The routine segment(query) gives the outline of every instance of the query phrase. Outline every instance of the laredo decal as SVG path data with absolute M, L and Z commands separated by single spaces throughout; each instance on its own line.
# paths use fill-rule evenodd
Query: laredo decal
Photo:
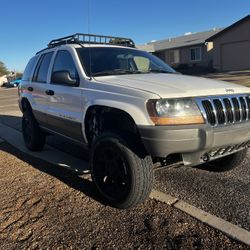
M 227 88 L 224 90 L 228 93 L 234 93 L 234 89 L 228 88 Z

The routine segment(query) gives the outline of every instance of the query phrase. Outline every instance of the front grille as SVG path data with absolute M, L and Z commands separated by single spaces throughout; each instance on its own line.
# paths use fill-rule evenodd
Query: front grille
M 208 123 L 213 126 L 224 125 L 243 122 L 250 120 L 250 97 L 247 95 L 239 95 L 237 96 L 228 96 L 203 98 L 199 99 L 199 105 Z

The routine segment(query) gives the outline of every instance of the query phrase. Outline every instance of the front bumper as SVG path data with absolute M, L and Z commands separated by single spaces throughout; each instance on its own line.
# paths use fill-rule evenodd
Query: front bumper
M 181 154 L 185 165 L 194 165 L 202 163 L 202 156 L 206 153 L 214 149 L 223 148 L 234 145 L 238 145 L 250 141 L 250 122 L 246 122 L 244 123 L 218 127 L 214 128 L 208 125 L 166 126 L 138 126 L 143 144 L 150 155 L 156 157 L 166 157 L 171 154 Z

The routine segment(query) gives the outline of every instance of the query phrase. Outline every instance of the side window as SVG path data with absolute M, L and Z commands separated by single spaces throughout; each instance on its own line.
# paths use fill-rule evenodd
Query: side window
M 54 52 L 48 52 L 50 53 L 43 54 L 40 58 L 38 63 L 33 77 L 33 81 L 37 82 L 46 83 L 47 79 L 47 76 L 50 63 L 53 53 Z
M 52 74 L 57 71 L 68 71 L 71 77 L 71 78 L 76 79 L 78 78 L 78 74 L 76 69 L 75 64 L 71 55 L 68 51 L 62 50 L 60 52 L 59 50 L 56 56 L 53 68 L 53 70 Z
M 201 47 L 194 47 L 196 48 L 191 48 L 190 51 L 190 60 L 193 61 L 201 61 Z
M 39 57 L 34 57 L 32 58 L 31 58 L 27 65 L 23 74 L 22 79 L 24 81 L 31 81 L 32 77 L 33 70 L 38 58 Z

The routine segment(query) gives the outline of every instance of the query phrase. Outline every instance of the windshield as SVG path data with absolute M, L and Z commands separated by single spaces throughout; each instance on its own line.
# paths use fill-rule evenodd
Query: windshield
M 147 52 L 133 49 L 122 48 L 106 47 L 94 47 L 90 48 L 81 48 L 77 49 L 81 62 L 88 76 L 102 76 L 124 74 L 131 74 L 154 73 L 176 73 L 173 69 L 161 60 Z

